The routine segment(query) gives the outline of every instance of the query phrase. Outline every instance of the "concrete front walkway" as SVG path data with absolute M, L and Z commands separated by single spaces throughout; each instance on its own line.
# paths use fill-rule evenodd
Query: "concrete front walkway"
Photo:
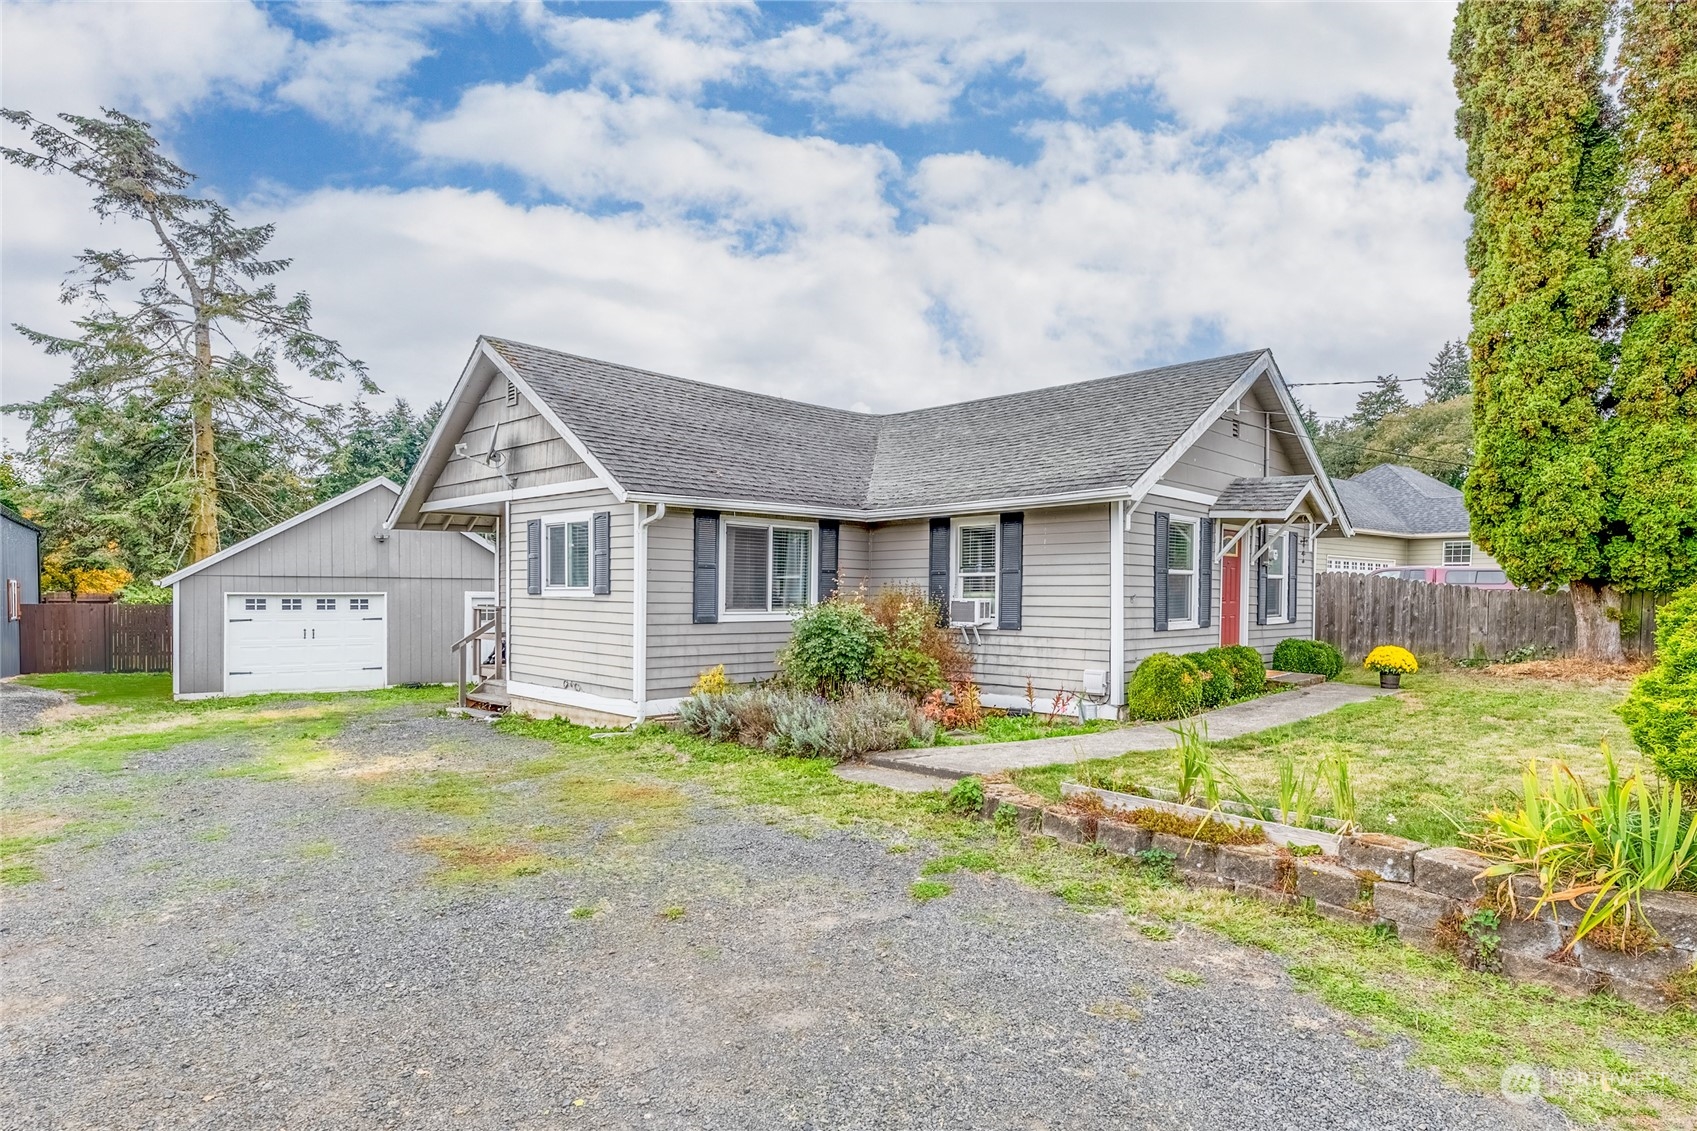
M 1176 746 L 1177 738 L 1168 723 L 1152 723 L 1071 736 L 1015 742 L 940 747 L 869 755 L 864 761 L 875 766 L 950 779 L 1050 764 L 1115 757 L 1126 752 L 1159 750 Z M 1377 688 L 1337 683 L 1323 683 L 1310 687 L 1269 695 L 1202 714 L 1186 722 L 1204 727 L 1210 740 L 1231 738 L 1320 715 L 1349 703 L 1364 702 L 1386 693 Z

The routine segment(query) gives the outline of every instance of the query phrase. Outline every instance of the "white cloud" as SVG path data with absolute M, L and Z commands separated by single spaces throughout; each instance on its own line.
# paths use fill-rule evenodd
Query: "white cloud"
M 404 130 L 411 122 L 410 112 L 395 100 L 395 86 L 420 61 L 433 53 L 430 35 L 474 17 L 476 9 L 452 4 L 306 4 L 295 10 L 324 29 L 322 38 L 294 43 L 287 79 L 277 87 L 276 96 L 344 128 L 372 130 Z

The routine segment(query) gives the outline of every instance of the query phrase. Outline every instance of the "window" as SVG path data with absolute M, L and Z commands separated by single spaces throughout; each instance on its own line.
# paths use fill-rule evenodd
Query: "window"
M 249 597 L 244 599 L 244 611 L 265 611 L 267 607 L 267 599 L 260 597 Z
M 1268 623 L 1281 623 L 1287 619 L 1288 548 L 1289 538 L 1281 534 L 1270 542 L 1265 555 L 1266 571 L 1266 619 Z
M 1168 527 L 1167 568 L 1167 612 L 1169 626 L 1178 627 L 1197 624 L 1197 593 L 1198 573 L 1197 564 L 1198 520 L 1171 518 Z
M 370 605 L 369 598 L 350 598 L 348 604 L 350 610 L 358 612 L 369 611 Z
M 995 524 L 972 524 L 956 527 L 956 544 L 955 597 L 959 599 L 980 599 L 988 601 L 987 616 L 993 619 L 997 615 L 996 606 L 998 595 L 998 530 Z
M 6 580 L 6 613 L 8 621 L 21 621 L 21 585 L 20 580 L 15 578 Z
M 1499 585 L 1507 583 L 1506 571 L 1498 570 L 1479 570 L 1477 576 L 1477 583 L 1483 585 Z
M 1478 571 L 1472 570 L 1451 569 L 1444 572 L 1443 583 L 1451 585 L 1471 585 L 1475 583 L 1478 575 Z
M 302 611 L 303 607 L 303 600 L 300 598 L 283 598 L 281 601 L 281 609 L 286 612 L 295 611 Z
M 315 607 L 316 611 L 334 611 L 337 606 L 337 598 L 318 597 L 315 602 Z
M 1471 565 L 1472 551 L 1472 545 L 1470 541 L 1446 541 L 1443 545 L 1443 565 Z
M 591 523 L 588 517 L 573 516 L 562 520 L 546 522 L 544 529 L 545 584 L 547 588 L 588 591 L 591 583 Z
M 786 613 L 807 607 L 812 593 L 812 530 L 803 528 L 726 522 L 724 543 L 725 577 L 725 608 L 728 613 Z

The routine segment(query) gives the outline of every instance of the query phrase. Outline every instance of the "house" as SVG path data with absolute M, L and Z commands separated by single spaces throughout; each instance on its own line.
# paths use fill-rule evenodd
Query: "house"
M 281 691 L 360 690 L 407 683 L 447 683 L 457 678 L 451 646 L 473 626 L 479 607 L 494 602 L 496 555 L 487 539 L 470 534 L 392 530 L 385 524 L 401 488 L 379 477 L 158 581 L 173 590 L 173 693 L 178 700 Z
M 0 678 L 18 675 L 21 669 L 21 625 L 24 604 L 37 604 L 40 599 L 40 542 L 42 528 L 4 505 L 0 505 L 0 566 L 3 570 L 5 583 L 5 621 L 0 633 Z
M 1345 535 L 1341 528 L 1325 532 L 1318 541 L 1321 572 L 1368 572 L 1387 566 L 1432 566 L 1457 565 L 1499 569 L 1497 562 L 1471 541 L 1469 519 L 1461 491 L 1409 466 L 1382 464 L 1351 478 L 1332 481 L 1353 532 Z
M 992 705 L 1023 706 L 1028 678 L 1046 699 L 1062 687 L 1119 704 L 1127 671 L 1144 655 L 1243 641 L 1268 653 L 1280 638 L 1311 635 L 1313 536 L 1340 513 L 1271 353 L 1264 350 L 895 415 L 868 415 L 691 381 L 500 339 L 480 338 L 389 521 L 398 530 L 472 530 L 492 533 L 501 547 L 502 658 L 480 698 L 531 712 L 602 723 L 672 713 L 702 670 L 719 663 L 739 682 L 766 677 L 798 611 L 844 588 L 916 585 L 938 601 L 972 647 L 983 698 Z

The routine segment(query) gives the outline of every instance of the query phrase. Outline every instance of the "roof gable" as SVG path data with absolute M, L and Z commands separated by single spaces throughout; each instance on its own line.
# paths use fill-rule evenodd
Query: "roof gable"
M 1352 525 L 1357 529 L 1410 536 L 1452 534 L 1465 534 L 1471 527 L 1462 491 L 1411 467 L 1392 464 L 1380 464 L 1349 479 L 1334 481 Z

